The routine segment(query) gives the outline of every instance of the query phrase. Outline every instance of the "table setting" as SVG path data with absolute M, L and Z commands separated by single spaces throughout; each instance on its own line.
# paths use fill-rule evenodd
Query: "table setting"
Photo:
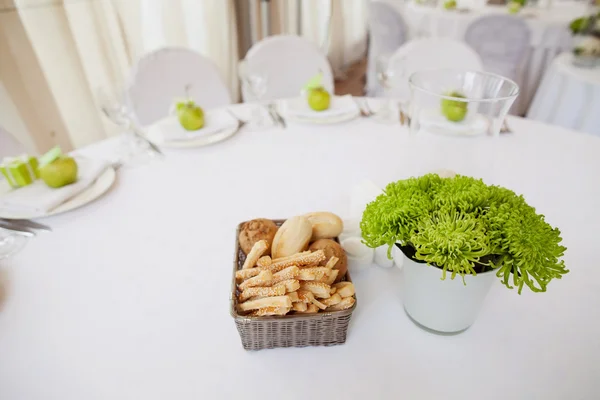
M 600 388 L 597 382 L 600 326 L 594 310 L 600 303 L 600 273 L 593 262 L 595 233 L 600 221 L 597 211 L 600 138 L 506 114 L 520 91 L 515 83 L 498 75 L 466 71 L 432 70 L 411 75 L 411 101 L 330 95 L 317 74 L 295 98 L 247 103 L 206 110 L 192 98 L 174 99 L 167 116 L 148 127 L 139 127 L 122 102 L 105 114 L 124 129 L 123 135 L 64 154 L 57 147 L 40 156 L 20 155 L 3 160 L 0 199 L 0 260 L 5 239 L 8 256 L 0 261 L 0 397 L 13 399 L 248 398 L 387 398 L 506 399 L 533 399 L 593 398 Z M 297 373 L 285 364 L 327 372 L 326 378 L 298 385 Z M 390 86 L 394 82 L 384 65 L 379 72 Z

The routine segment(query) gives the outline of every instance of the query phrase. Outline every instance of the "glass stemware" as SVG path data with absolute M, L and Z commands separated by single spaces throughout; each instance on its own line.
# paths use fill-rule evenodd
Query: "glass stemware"
M 11 256 L 19 251 L 24 247 L 27 242 L 27 237 L 17 234 L 11 232 L 0 228 L 0 260 L 7 258 Z
M 123 92 L 118 85 L 108 85 L 97 89 L 97 100 L 101 110 L 108 119 L 123 130 L 123 137 L 122 144 L 119 150 L 119 162 L 127 166 L 135 165 L 147 162 L 159 154 L 148 141 L 144 139 L 143 134 L 134 122 L 129 109 L 125 104 Z
M 379 56 L 376 60 L 376 73 L 378 80 L 384 91 L 384 98 L 382 101 L 381 106 L 376 115 L 378 120 L 385 123 L 396 123 L 398 120 L 393 102 L 390 97 L 391 95 L 391 89 L 393 89 L 393 82 L 395 74 L 390 62 L 391 54 L 386 54 Z
M 243 90 L 246 93 L 251 95 L 253 101 L 255 102 L 252 108 L 252 114 L 251 123 L 257 127 L 264 127 L 268 124 L 263 111 L 263 107 L 261 103 L 262 98 L 266 94 L 268 85 L 268 76 L 265 71 L 258 68 L 250 68 L 246 60 L 241 60 L 239 66 L 239 73 Z

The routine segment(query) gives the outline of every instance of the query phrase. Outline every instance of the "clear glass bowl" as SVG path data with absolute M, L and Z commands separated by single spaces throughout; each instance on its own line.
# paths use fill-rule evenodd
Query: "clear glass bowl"
M 454 136 L 497 136 L 503 124 L 509 110 L 519 93 L 518 85 L 511 80 L 495 74 L 483 72 L 441 69 L 416 72 L 409 77 L 409 84 L 411 92 L 410 112 L 410 130 L 412 134 L 425 133 L 430 133 Z

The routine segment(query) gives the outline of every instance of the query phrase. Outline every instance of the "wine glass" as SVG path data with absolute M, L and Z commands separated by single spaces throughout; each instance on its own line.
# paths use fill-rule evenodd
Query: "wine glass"
M 391 95 L 390 90 L 393 89 L 393 81 L 395 76 L 395 72 L 390 62 L 392 54 L 384 54 L 376 58 L 376 73 L 378 80 L 384 91 L 384 98 L 382 101 L 381 106 L 376 115 L 377 119 L 385 123 L 393 123 L 397 122 L 396 114 L 396 110 L 392 101 L 389 97 Z
M 7 230 L 0 228 L 0 260 L 7 258 L 21 250 L 27 242 L 27 238 L 22 235 L 16 234 Z
M 266 71 L 260 68 L 250 68 L 246 60 L 241 60 L 239 66 L 239 72 L 242 85 L 244 91 L 252 96 L 252 100 L 254 101 L 254 105 L 252 108 L 252 123 L 258 127 L 265 127 L 267 123 L 262 109 L 261 100 L 267 91 L 268 77 Z
M 119 162 L 124 165 L 131 166 L 147 162 L 159 154 L 153 145 L 148 140 L 144 138 L 143 133 L 135 124 L 131 116 L 130 111 L 125 104 L 123 92 L 118 84 L 112 84 L 101 87 L 97 90 L 97 100 L 101 110 L 106 117 L 112 122 L 123 129 L 123 137 L 122 144 L 119 150 L 120 154 L 119 158 Z

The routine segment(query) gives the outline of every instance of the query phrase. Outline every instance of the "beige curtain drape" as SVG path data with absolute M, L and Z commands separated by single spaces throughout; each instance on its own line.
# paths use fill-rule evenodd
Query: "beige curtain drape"
M 0 125 L 12 133 L 33 152 L 41 153 L 58 143 L 65 151 L 86 145 L 118 133 L 117 129 L 100 115 L 96 94 L 99 87 L 122 84 L 133 63 L 147 52 L 169 45 L 190 47 L 214 61 L 231 91 L 232 98 L 238 98 L 237 62 L 244 55 L 247 32 L 240 36 L 238 19 L 247 17 L 240 9 L 245 2 L 249 10 L 254 0 L 0 0 Z M 335 70 L 340 71 L 351 62 L 362 57 L 366 49 L 366 0 L 271 0 L 273 33 L 301 34 L 323 47 L 328 54 Z

